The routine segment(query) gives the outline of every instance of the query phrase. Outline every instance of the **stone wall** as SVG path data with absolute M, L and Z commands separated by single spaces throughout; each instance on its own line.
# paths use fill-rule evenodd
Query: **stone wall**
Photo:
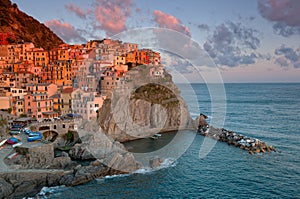
M 23 169 L 24 168 L 30 169 L 33 168 L 39 169 L 42 168 L 48 168 L 53 163 L 54 159 L 54 149 L 53 144 L 47 144 L 37 147 L 30 148 L 22 147 L 20 146 L 16 148 L 16 151 L 20 154 L 24 156 L 24 158 L 22 158 L 20 163 Z

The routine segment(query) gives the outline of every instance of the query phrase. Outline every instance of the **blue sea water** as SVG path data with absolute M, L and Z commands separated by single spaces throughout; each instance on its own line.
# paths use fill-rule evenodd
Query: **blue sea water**
M 300 84 L 225 84 L 226 96 L 226 114 L 224 127 L 251 137 L 259 138 L 268 144 L 276 147 L 277 152 L 255 155 L 251 155 L 241 149 L 230 146 L 224 143 L 217 142 L 205 158 L 199 159 L 199 153 L 204 137 L 197 135 L 192 144 L 184 154 L 174 162 L 166 162 L 163 168 L 153 171 L 142 170 L 134 174 L 103 178 L 94 181 L 87 184 L 70 188 L 61 187 L 52 189 L 47 198 L 300 198 Z M 192 116 L 196 117 L 200 111 L 208 116 L 212 115 L 210 95 L 205 84 L 193 84 L 192 86 L 186 85 L 178 85 L 189 107 Z M 155 149 L 157 140 L 135 141 L 132 147 L 142 147 L 148 141 L 147 147 Z M 163 135 L 162 140 L 167 138 L 173 134 Z M 192 134 L 195 132 L 187 131 L 186 134 Z

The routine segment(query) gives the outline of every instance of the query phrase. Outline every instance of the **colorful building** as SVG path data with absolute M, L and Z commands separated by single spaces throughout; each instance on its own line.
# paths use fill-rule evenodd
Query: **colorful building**
M 102 96 L 100 95 L 96 92 L 86 92 L 80 89 L 77 89 L 72 92 L 72 110 L 74 114 L 78 114 L 81 115 L 84 120 L 92 120 L 97 118 L 97 112 L 99 108 L 103 105 L 103 101 L 105 100 L 105 96 Z
M 38 119 L 39 121 L 43 118 L 49 118 L 58 116 L 58 113 L 53 111 L 53 99 L 49 97 L 52 96 L 57 93 L 57 85 L 48 83 L 40 83 L 38 84 L 28 84 L 26 85 L 26 89 L 28 93 L 24 98 L 25 98 L 25 112 L 29 114 L 28 115 Z

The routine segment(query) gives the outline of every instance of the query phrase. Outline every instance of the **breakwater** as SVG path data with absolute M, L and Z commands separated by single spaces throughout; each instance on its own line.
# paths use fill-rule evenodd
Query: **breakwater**
M 222 128 L 216 128 L 212 126 L 206 125 L 199 125 L 198 129 L 198 133 L 201 135 L 211 137 L 209 138 L 215 139 L 219 141 L 227 143 L 228 145 L 232 145 L 236 147 L 238 147 L 249 152 L 249 154 L 263 153 L 272 151 L 276 152 L 276 150 L 273 146 L 269 146 L 264 142 L 260 141 L 259 139 L 247 137 L 247 136 Z

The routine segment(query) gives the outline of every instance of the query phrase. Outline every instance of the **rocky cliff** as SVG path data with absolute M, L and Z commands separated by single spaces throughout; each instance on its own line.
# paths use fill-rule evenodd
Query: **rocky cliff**
M 14 43 L 20 41 L 18 40 L 22 40 L 25 42 L 33 42 L 37 47 L 41 47 L 48 50 L 59 45 L 60 44 L 64 43 L 59 37 L 52 32 L 49 28 L 42 24 L 32 17 L 19 10 L 16 4 L 12 4 L 10 0 L 0 0 L 0 32 L 7 33 L 13 33 L 15 36 L 15 38 L 9 38 L 9 43 Z
M 105 133 L 114 139 L 123 142 L 148 137 L 156 133 L 161 133 L 171 131 L 175 131 L 187 129 L 196 129 L 193 121 L 190 116 L 187 106 L 180 95 L 180 92 L 172 80 L 172 77 L 165 71 L 165 77 L 153 77 L 149 76 L 151 67 L 141 66 L 129 72 L 130 80 L 128 80 L 125 87 L 116 88 L 113 92 L 110 98 L 106 99 L 98 114 L 98 122 Z
M 132 154 L 126 150 L 122 144 L 109 138 L 99 130 L 99 126 L 91 122 L 85 124 L 84 128 L 79 131 L 81 142 L 75 145 L 68 153 L 63 152 L 61 157 L 54 157 L 54 149 L 53 144 L 47 144 L 37 147 L 30 148 L 22 147 L 17 147 L 16 150 L 19 154 L 16 159 L 5 161 L 9 167 L 9 170 L 0 173 L 0 198 L 22 198 L 28 196 L 33 196 L 39 192 L 44 187 L 58 186 L 60 185 L 73 186 L 85 183 L 104 176 L 117 174 L 130 173 L 139 169 L 141 165 L 137 162 Z M 80 165 L 76 160 L 89 160 L 91 164 L 85 165 Z

